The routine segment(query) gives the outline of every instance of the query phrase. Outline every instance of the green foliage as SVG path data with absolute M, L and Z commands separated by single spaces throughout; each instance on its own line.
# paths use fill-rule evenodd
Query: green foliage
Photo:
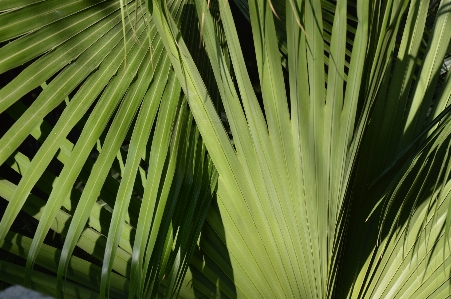
M 60 298 L 153 298 L 157 297 L 284 298 L 443 298 L 450 295 L 450 195 L 450 120 L 451 74 L 442 66 L 449 62 L 451 1 L 393 0 L 388 1 L 236 0 L 237 6 L 252 26 L 253 48 L 242 49 L 241 28 L 250 24 L 236 23 L 228 0 L 112 1 L 93 0 L 61 1 L 0 0 L 0 74 L 0 110 L 2 122 L 0 145 L 0 198 L 4 211 L 0 221 L 0 280 L 5 284 L 22 284 Z

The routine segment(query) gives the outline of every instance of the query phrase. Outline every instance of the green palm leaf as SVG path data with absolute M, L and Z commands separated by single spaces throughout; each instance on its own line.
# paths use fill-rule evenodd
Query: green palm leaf
M 176 279 L 182 270 L 174 257 L 186 263 L 190 258 L 202 224 L 198 216 L 206 213 L 215 187 L 215 173 L 196 130 L 192 129 L 193 120 L 182 99 L 179 86 L 171 71 L 169 61 L 143 3 L 129 2 L 123 8 L 115 1 L 79 1 L 65 4 L 57 1 L 5 3 L 0 4 L 2 24 L 0 29 L 2 41 L 14 39 L 11 43 L 2 45 L 1 71 L 5 72 L 26 63 L 21 73 L 1 88 L 2 117 L 14 119 L 14 124 L 2 132 L 0 149 L 2 158 L 2 196 L 8 203 L 0 224 L 4 250 L 24 259 L 26 267 L 14 268 L 14 264 L 4 264 L 2 275 L 15 273 L 15 279 L 4 279 L 9 283 L 23 283 L 55 296 L 104 296 L 107 289 L 113 288 L 108 294 L 118 298 L 134 291 L 141 296 L 158 293 L 160 285 L 171 272 Z M 187 192 L 194 186 L 193 175 L 205 182 L 213 180 L 210 186 L 193 199 L 180 197 L 182 185 Z M 24 217 L 22 211 L 39 220 L 33 233 L 16 232 L 16 223 Z M 41 145 L 31 159 L 22 154 L 24 143 L 30 135 Z M 74 258 L 86 266 L 83 274 L 93 278 L 85 280 L 72 276 Z M 31 105 L 24 106 L 21 98 L 40 86 L 44 89 Z M 191 169 L 191 177 L 185 175 L 190 164 L 177 158 L 182 155 L 189 160 L 200 150 L 203 154 L 196 159 L 196 167 Z M 61 249 L 48 250 L 49 230 L 61 235 L 63 243 L 57 238 L 50 242 Z M 42 273 L 41 267 L 57 276 L 57 284 L 49 275 L 37 280 L 33 277 Z M 174 2 L 171 8 L 178 20 L 182 17 L 178 12 L 185 2 Z M 191 227 L 193 223 L 195 229 L 176 234 L 181 226 Z M 53 123 L 54 110 L 62 110 L 61 116 Z M 196 216 L 180 213 L 184 209 L 192 210 Z M 26 238 L 27 242 L 12 241 L 11 237 Z M 141 275 L 135 279 L 132 269 L 139 269 Z M 142 254 L 139 261 L 132 258 L 135 253 Z M 52 263 L 42 262 L 44 257 L 52 259 Z M 140 243 L 146 250 L 139 253 Z M 3 169 L 14 176 L 3 175 Z M 136 292 L 135 285 L 142 288 Z M 95 267 L 95 272 L 86 271 Z
M 325 64 L 323 59 L 324 43 L 320 2 L 300 1 L 293 5 L 295 11 L 287 11 L 287 27 L 288 68 L 290 72 L 291 118 L 288 114 L 282 73 L 271 6 L 268 2 L 248 2 L 266 121 L 262 117 L 254 95 L 252 104 L 248 102 L 252 89 L 246 75 L 244 62 L 236 45 L 238 39 L 227 3 L 221 1 L 218 5 L 240 96 L 226 73 L 225 60 L 218 47 L 219 39 L 215 39 L 214 26 L 204 2 L 197 3 L 199 20 L 203 20 L 202 28 L 205 44 L 232 130 L 238 163 L 229 151 L 229 145 L 220 126 L 216 123 L 217 118 L 196 68 L 163 2 L 153 1 L 151 10 L 184 91 L 188 96 L 190 106 L 220 176 L 218 192 L 219 209 L 226 236 L 217 236 L 228 248 L 234 276 L 225 268 L 226 278 L 198 278 L 197 291 L 209 297 L 228 293 L 230 297 L 334 297 L 341 292 L 340 283 L 348 278 L 342 276 L 347 268 L 346 257 L 363 248 L 358 246 L 351 248 L 352 238 L 346 238 L 349 230 L 356 230 L 346 222 L 362 216 L 362 212 L 355 205 L 361 206 L 364 197 L 354 197 L 353 188 L 360 188 L 359 177 L 351 180 L 354 169 L 359 169 L 357 157 L 365 153 L 365 142 L 375 142 L 365 134 L 370 124 L 379 121 L 372 112 L 372 107 L 378 104 L 377 96 L 385 92 L 380 86 L 390 78 L 389 65 L 397 62 L 392 55 L 404 12 L 409 5 L 414 9 L 418 2 L 381 4 L 357 3 L 358 24 L 349 61 L 349 70 L 345 69 L 346 45 L 346 3 L 337 3 L 330 42 L 329 63 L 332 58 L 336 64 L 328 71 L 327 86 L 323 70 Z M 446 51 L 432 39 L 416 84 L 426 91 L 420 80 L 438 72 L 428 61 L 428 52 L 442 62 Z M 412 183 L 402 175 L 397 175 L 394 184 L 385 188 L 394 194 L 388 203 L 389 207 L 396 201 L 402 203 L 404 198 L 395 190 Z M 358 260 L 352 264 L 366 282 L 375 279 L 365 264 Z M 204 254 L 212 258 L 216 266 L 223 264 L 217 250 L 206 246 Z M 384 293 L 367 293 L 364 284 L 355 293 L 356 297 L 378 296 Z M 387 208 L 381 215 L 383 223 L 390 221 L 397 224 L 400 216 L 392 218 Z M 435 27 L 442 28 L 449 12 L 438 13 Z M 441 126 L 433 137 L 445 141 L 447 136 L 446 126 Z M 236 293 L 230 293 L 231 288 L 220 289 L 233 277 Z M 448 174 L 445 170 L 445 178 L 435 175 L 436 184 L 445 184 Z M 305 29 L 293 24 L 297 18 L 303 20 Z M 412 166 L 403 168 L 407 176 L 415 170 Z M 424 92 L 420 95 L 414 95 L 413 100 L 427 98 Z M 388 288 L 391 281 L 381 281 L 381 287 Z M 415 152 L 413 161 L 417 161 L 423 152 Z M 372 19 L 379 11 L 383 12 L 380 20 Z M 407 276 L 402 276 L 397 285 L 403 285 Z M 206 273 L 214 269 L 205 266 L 201 270 Z M 430 102 L 421 101 L 422 107 L 427 107 Z M 343 89 L 345 71 L 348 82 Z M 415 207 L 421 202 L 429 202 L 427 198 L 415 203 Z M 346 291 L 354 293 L 352 284 Z M 244 124 L 235 131 L 236 123 Z M 443 40 L 446 45 L 450 39 L 446 36 Z M 375 192 L 374 198 L 385 195 Z M 401 150 L 410 144 L 400 144 Z M 366 227 L 362 218 L 360 227 Z M 377 24 L 376 31 L 369 30 Z M 298 130 L 291 134 L 293 127 Z M 375 248 L 381 247 L 375 242 Z
M 237 24 L 229 0 L 163 1 L 4 1 L 0 2 L 0 73 L 13 74 L 0 88 L 0 113 L 6 121 L 0 140 L 0 194 L 6 209 L 0 221 L 0 281 L 23 284 L 58 297 L 168 298 L 172 297 L 269 298 L 441 298 L 449 296 L 450 182 L 450 117 L 451 76 L 445 67 L 449 57 L 451 1 L 344 1 L 289 0 L 285 1 L 235 1 L 251 25 L 253 49 L 243 49 L 240 31 L 249 24 Z M 244 58 L 255 55 L 256 67 Z

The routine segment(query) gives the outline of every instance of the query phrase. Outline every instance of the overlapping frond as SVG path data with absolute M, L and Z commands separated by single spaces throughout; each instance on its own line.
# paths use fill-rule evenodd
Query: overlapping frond
M 124 297 L 317 298 L 442 298 L 450 295 L 450 144 L 450 119 L 451 75 L 446 68 L 449 58 L 451 1 L 398 0 L 378 1 L 249 0 L 236 2 L 251 24 L 256 75 L 248 68 L 237 23 L 227 0 L 77 1 L 0 1 L 0 73 L 16 74 L 0 88 L 0 112 L 6 123 L 0 141 L 0 194 L 7 207 L 0 221 L 1 273 L 0 281 L 22 283 L 59 297 Z
M 263 104 L 259 103 L 250 80 L 240 48 L 238 35 L 227 1 L 218 1 L 221 23 L 225 33 L 228 51 L 221 51 L 220 42 L 214 31 L 215 23 L 205 2 L 197 0 L 198 18 L 203 20 L 203 37 L 233 136 L 233 148 L 219 122 L 200 75 L 163 1 L 154 1 L 149 4 L 165 46 L 170 52 L 171 61 L 213 161 L 219 172 L 218 207 L 207 219 L 208 238 L 220 245 L 217 249 L 204 242 L 196 259 L 204 258 L 202 267 L 195 261 L 190 277 L 196 290 L 205 296 L 294 298 L 371 297 L 375 295 L 402 296 L 394 287 L 413 287 L 408 275 L 401 275 L 393 268 L 379 268 L 378 260 L 394 256 L 383 248 L 390 247 L 397 254 L 405 249 L 393 236 L 394 228 L 385 230 L 387 226 L 404 226 L 408 223 L 391 211 L 395 203 L 412 215 L 408 221 L 421 221 L 422 206 L 443 207 L 448 205 L 435 204 L 433 197 L 424 197 L 413 202 L 397 191 L 423 181 L 414 174 L 418 163 L 425 163 L 447 140 L 447 125 L 426 126 L 447 107 L 448 92 L 445 86 L 437 91 L 436 87 L 450 38 L 443 29 L 448 20 L 447 1 L 442 1 L 435 13 L 420 15 L 415 10 L 429 7 L 424 1 L 393 1 L 386 3 L 358 1 L 356 6 L 343 0 L 330 7 L 318 1 L 286 1 L 285 25 L 288 78 L 284 80 L 281 55 L 274 21 L 278 16 L 275 1 L 248 1 Z M 424 20 L 436 17 L 423 56 L 417 55 L 423 38 Z M 423 289 L 436 289 L 439 297 L 445 292 L 448 274 L 441 274 L 444 280 L 430 278 Z M 448 178 L 447 158 L 445 154 L 441 174 L 433 173 L 429 177 L 438 186 L 446 186 Z M 394 119 L 401 124 L 392 124 L 383 114 L 397 112 L 389 109 L 387 105 L 396 105 L 404 115 Z M 373 209 L 381 209 L 381 225 L 373 227 L 371 221 L 364 222 Z M 333 9 L 333 21 L 326 26 L 322 14 L 326 6 Z M 430 135 L 428 144 L 436 144 L 427 155 L 422 140 Z M 434 263 L 442 263 L 435 252 L 425 250 Z M 383 180 L 376 189 L 368 188 L 379 175 Z M 419 228 L 404 232 L 405 239 L 419 232 Z M 398 142 L 395 150 L 382 143 L 388 141 Z M 389 152 L 393 158 L 380 162 L 384 152 Z M 381 127 L 398 134 L 393 140 L 388 131 L 381 132 Z M 413 35 L 418 46 L 407 46 Z M 437 209 L 439 215 L 447 215 L 447 208 Z M 415 260 L 404 259 L 404 265 L 413 265 Z M 437 216 L 429 225 L 440 225 Z M 403 96 L 412 103 L 406 106 L 402 101 Z M 350 33 L 350 24 L 355 25 L 355 31 Z M 225 63 L 230 55 L 231 68 Z M 381 279 L 387 275 L 399 279 Z M 393 162 L 397 167 L 387 170 Z M 409 128 L 414 120 L 416 129 Z M 425 261 L 420 267 L 429 268 Z
M 1 281 L 24 284 L 58 297 L 88 297 L 107 296 L 122 298 L 127 296 L 154 297 L 165 286 L 169 295 L 176 290 L 178 284 L 166 282 L 172 277 L 183 276 L 191 256 L 216 186 L 216 173 L 183 96 L 167 55 L 144 2 L 136 1 L 78 1 L 72 2 L 50 1 L 1 1 L 0 6 L 0 39 L 3 43 L 0 49 L 0 71 L 10 81 L 2 82 L 0 93 L 2 128 L 0 143 L 1 195 L 5 209 L 0 222 L 1 255 L 11 257 L 2 259 Z M 176 1 L 169 4 L 173 16 L 181 22 L 186 1 Z M 21 229 L 22 221 L 31 222 L 29 231 Z

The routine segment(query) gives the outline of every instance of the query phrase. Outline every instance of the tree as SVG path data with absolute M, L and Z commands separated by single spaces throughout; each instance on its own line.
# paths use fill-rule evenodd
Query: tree
M 450 73 L 441 65 L 449 60 L 451 1 L 329 1 L 297 0 L 277 1 L 236 1 L 251 23 L 258 80 L 250 80 L 250 61 L 245 61 L 229 1 L 104 1 L 100 0 L 60 1 L 4 0 L 0 2 L 0 72 L 8 79 L 0 90 L 0 114 L 5 124 L 0 141 L 0 196 L 8 202 L 0 224 L 2 282 L 24 284 L 59 297 L 153 297 L 310 298 L 442 298 L 450 294 L 449 173 L 450 122 L 448 101 L 451 94 Z

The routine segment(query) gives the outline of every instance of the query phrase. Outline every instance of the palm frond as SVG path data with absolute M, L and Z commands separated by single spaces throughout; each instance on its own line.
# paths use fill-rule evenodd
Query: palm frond
M 52 0 L 39 2 L 27 1 L 0 4 L 1 12 L 0 41 L 13 40 L 1 47 L 1 73 L 10 72 L 24 64 L 21 71 L 0 89 L 0 102 L 2 117 L 14 121 L 2 131 L 0 146 L 2 174 L 2 197 L 8 202 L 0 223 L 0 237 L 3 251 L 17 255 L 25 263 L 18 268 L 5 261 L 1 276 L 16 275 L 2 281 L 24 284 L 55 296 L 106 296 L 121 297 L 136 294 L 141 297 L 155 296 L 172 274 L 176 278 L 181 275 L 190 259 L 203 222 L 200 216 L 206 213 L 216 188 L 215 171 L 206 152 L 173 72 L 168 58 L 144 3 L 131 1 L 122 6 L 116 1 L 79 1 L 68 3 Z M 172 14 L 180 22 L 185 1 L 171 3 Z M 32 222 L 32 232 L 16 231 L 22 218 Z M 31 140 L 37 145 L 30 157 L 23 145 Z M 166 294 L 176 291 L 177 284 L 172 283 Z M 40 94 L 27 103 L 30 92 Z M 201 180 L 202 186 L 193 181 L 193 176 Z M 74 260 L 85 268 L 73 267 Z M 73 271 L 83 271 L 77 276 L 72 275 Z M 52 231 L 61 237 L 51 238 Z M 43 271 L 48 274 L 35 279 Z M 57 277 L 56 283 L 50 272 Z
M 416 94 L 406 94 L 425 109 L 431 105 L 441 63 L 445 56 L 449 37 L 434 41 L 434 32 L 441 37 L 447 20 L 446 1 L 441 3 L 424 59 L 420 60 L 421 68 L 415 77 L 406 62 L 398 63 L 396 57 L 413 48 L 406 48 L 404 39 L 397 47 L 398 34 L 424 36 L 414 30 L 426 17 L 415 15 L 415 9 L 429 6 L 419 1 L 381 3 L 358 2 L 356 8 L 357 25 L 352 40 L 352 49 L 348 49 L 347 2 L 340 1 L 336 4 L 329 44 L 329 65 L 326 78 L 324 54 L 325 44 L 321 2 L 315 1 L 297 1 L 287 13 L 286 21 L 289 85 L 285 85 L 274 20 L 273 2 L 249 1 L 249 11 L 263 100 L 264 115 L 249 80 L 228 2 L 219 1 L 217 5 L 227 40 L 228 54 L 223 53 L 214 32 L 214 22 L 204 1 L 197 1 L 198 18 L 203 20 L 203 37 L 231 128 L 235 148 L 231 146 L 212 106 L 210 98 L 186 46 L 163 1 L 153 1 L 151 11 L 182 87 L 213 161 L 219 172 L 218 199 L 219 210 L 207 220 L 213 231 L 225 231 L 224 236 L 216 232 L 216 242 L 227 247 L 232 270 L 224 263 L 225 255 L 205 244 L 200 255 L 212 259 L 213 264 L 193 268 L 190 276 L 195 282 L 196 291 L 206 296 L 251 297 L 333 297 L 337 296 L 370 297 L 376 293 L 366 291 L 368 281 L 373 281 L 372 271 L 382 271 L 370 253 L 362 249 L 367 244 L 377 252 L 381 246 L 376 237 L 372 242 L 354 241 L 354 234 L 365 238 L 372 225 L 364 222 L 374 205 L 364 203 L 367 196 L 368 177 L 359 175 L 362 168 L 376 177 L 393 161 L 376 164 L 371 156 L 380 154 L 371 145 L 377 142 L 372 131 L 385 140 L 388 134 L 380 134 L 379 128 L 385 121 L 383 114 L 385 103 L 399 103 L 399 90 L 386 98 L 386 83 L 398 88 L 404 86 L 391 78 L 415 81 Z M 410 204 L 396 190 L 420 181 L 410 161 L 428 161 L 421 150 L 411 150 L 409 160 L 400 163 L 402 170 L 398 176 L 391 176 L 392 184 L 383 184 L 385 192 L 371 190 L 371 198 L 384 202 L 390 206 L 395 202 L 409 208 L 415 220 L 418 205 L 432 200 L 427 198 Z M 440 147 L 448 135 L 445 126 L 429 128 L 434 147 Z M 413 141 L 412 135 L 395 124 L 389 130 L 398 130 L 399 153 L 407 147 L 416 148 L 402 139 Z M 407 282 L 407 276 L 401 276 L 398 281 L 378 281 L 384 291 Z M 386 209 L 381 215 L 383 222 L 397 224 L 401 220 Z M 433 181 L 442 187 L 447 181 L 447 170 L 444 178 L 433 175 Z M 418 110 L 413 103 L 405 112 L 405 105 L 397 104 L 407 115 Z M 430 122 L 434 116 L 424 112 L 419 118 Z M 398 78 L 395 64 L 408 75 Z M 383 233 L 384 242 L 391 244 L 396 240 Z M 228 67 L 225 58 L 229 54 L 234 72 Z M 354 270 L 362 276 L 345 277 Z M 290 111 L 287 104 L 286 94 L 290 95 Z M 355 254 L 361 258 L 348 263 Z M 437 116 L 447 105 L 441 104 Z M 392 289 L 390 295 L 402 295 Z M 220 270 L 212 270 L 219 265 L 225 266 Z M 442 285 L 444 280 L 439 280 L 434 286 Z M 302 27 L 295 23 L 297 19 L 302 21 Z M 208 278 L 213 271 L 219 275 Z M 416 133 L 421 133 L 422 121 Z M 404 19 L 407 8 L 411 13 Z M 388 148 L 379 142 L 376 146 Z M 428 57 L 435 57 L 433 64 Z

